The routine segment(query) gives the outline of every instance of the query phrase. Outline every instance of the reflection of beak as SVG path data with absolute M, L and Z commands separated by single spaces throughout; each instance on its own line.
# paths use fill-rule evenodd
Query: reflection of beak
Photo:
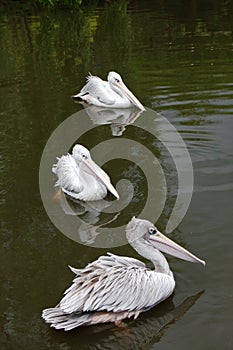
M 141 110 L 144 111 L 146 110 L 142 104 L 140 102 L 126 86 L 123 82 L 119 82 L 121 83 L 115 83 L 122 92 L 130 101 L 130 102 Z
M 196 263 L 200 263 L 204 265 L 205 265 L 205 261 L 202 260 L 197 257 L 187 250 L 168 238 L 158 231 L 156 232 L 158 233 L 154 235 L 150 235 L 148 239 L 151 244 L 161 251 L 163 252 L 182 259 L 188 261 Z
M 118 199 L 119 199 L 119 195 L 116 190 L 111 183 L 108 175 L 91 159 L 85 159 L 83 158 L 81 164 L 80 162 L 80 167 L 87 173 L 93 176 L 98 180 Z

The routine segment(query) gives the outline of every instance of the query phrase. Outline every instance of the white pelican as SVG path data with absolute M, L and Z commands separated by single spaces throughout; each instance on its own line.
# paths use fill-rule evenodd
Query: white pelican
M 111 192 L 119 200 L 119 196 L 116 190 L 111 183 L 109 176 L 91 159 L 90 152 L 83 145 L 78 144 L 73 147 L 72 154 L 63 155 L 58 159 L 57 163 L 53 165 L 52 171 L 57 175 L 58 179 L 55 185 L 60 187 L 64 193 L 73 198 L 85 201 L 91 201 L 103 199 L 107 195 L 107 191 Z
M 205 262 L 163 235 L 157 229 L 150 221 L 133 218 L 126 227 L 126 236 L 131 246 L 142 256 L 152 261 L 155 270 L 148 269 L 144 263 L 138 260 L 133 258 L 114 255 L 109 252 L 107 256 L 102 256 L 82 269 L 71 268 L 72 272 L 76 275 L 71 286 L 65 291 L 65 295 L 56 307 L 43 310 L 42 316 L 46 322 L 51 324 L 51 327 L 58 329 L 70 330 L 76 327 L 96 324 L 110 322 L 120 323 L 123 319 L 131 317 L 137 318 L 139 314 L 153 307 L 171 295 L 175 287 L 175 281 L 167 261 L 161 251 L 191 262 L 205 264 Z
M 108 77 L 108 81 L 104 81 L 100 78 L 96 76 L 92 76 L 91 73 L 87 78 L 87 83 L 78 94 L 72 96 L 73 99 L 77 99 L 85 102 L 89 104 L 98 106 L 102 107 L 121 108 L 128 108 L 134 105 L 144 112 L 145 108 L 140 102 L 126 86 L 123 82 L 121 77 L 118 73 L 114 72 L 109 72 Z

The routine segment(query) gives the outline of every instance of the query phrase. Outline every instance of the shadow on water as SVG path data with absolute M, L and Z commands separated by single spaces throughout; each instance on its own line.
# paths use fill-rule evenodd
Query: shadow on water
M 142 113 L 142 111 L 135 108 L 118 109 L 114 108 L 104 108 L 95 106 L 91 106 L 84 104 L 86 112 L 94 124 L 99 125 L 105 125 L 110 124 L 111 126 L 112 136 L 122 136 L 127 126 L 133 124 Z
M 151 344 L 157 343 L 168 329 L 181 319 L 198 300 L 204 292 L 204 290 L 194 295 L 186 298 L 182 303 L 177 306 L 174 305 L 171 297 L 161 305 L 156 308 L 145 313 L 135 320 L 129 320 L 123 323 L 121 326 L 117 327 L 112 324 L 101 325 L 94 327 L 76 329 L 66 334 L 58 334 L 51 330 L 48 331 L 46 337 L 47 344 L 51 345 L 51 348 L 58 346 L 62 343 L 65 349 L 75 349 L 77 345 L 77 332 L 83 338 L 89 339 L 87 343 L 82 345 L 82 349 L 118 349 L 146 349 Z

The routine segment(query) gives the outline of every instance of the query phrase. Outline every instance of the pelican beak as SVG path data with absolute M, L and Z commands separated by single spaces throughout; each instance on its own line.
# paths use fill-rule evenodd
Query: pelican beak
M 188 261 L 195 263 L 200 263 L 204 265 L 205 267 L 206 262 L 202 260 L 197 257 L 190 252 L 179 245 L 165 236 L 161 232 L 157 231 L 157 233 L 149 236 L 148 240 L 154 247 L 163 252 L 179 258 Z
M 109 176 L 91 159 L 89 158 L 83 158 L 80 164 L 80 168 L 97 179 L 100 182 L 118 199 L 119 199 L 119 195 L 116 190 L 111 183 L 110 180 Z
M 118 82 L 120 83 L 115 83 L 122 92 L 130 101 L 130 102 L 141 110 L 144 111 L 146 110 L 142 104 L 140 102 L 126 86 L 123 82 Z

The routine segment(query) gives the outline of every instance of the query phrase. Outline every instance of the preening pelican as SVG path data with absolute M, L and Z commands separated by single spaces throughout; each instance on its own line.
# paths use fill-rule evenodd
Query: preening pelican
M 89 104 L 98 106 L 102 107 L 121 108 L 126 108 L 131 107 L 134 105 L 141 110 L 144 111 L 145 109 L 140 102 L 126 86 L 123 82 L 121 77 L 118 73 L 114 72 L 109 72 L 108 77 L 108 81 L 104 81 L 100 78 L 96 76 L 92 76 L 91 73 L 87 78 L 87 83 L 78 94 L 72 96 L 73 99 L 77 99 L 85 102 Z
M 42 316 L 46 322 L 51 324 L 51 327 L 58 329 L 70 330 L 76 327 L 96 324 L 100 323 L 113 322 L 117 324 L 126 318 L 134 317 L 135 320 L 141 312 L 146 311 L 170 296 L 175 288 L 175 281 L 167 261 L 161 251 L 191 262 L 205 264 L 205 262 L 163 235 L 157 229 L 151 222 L 133 217 L 126 227 L 126 236 L 131 246 L 142 256 L 152 261 L 155 270 L 148 269 L 144 263 L 134 258 L 119 256 L 110 253 L 89 264 L 83 269 L 71 268 L 72 272 L 76 275 L 71 286 L 65 291 L 65 295 L 56 307 L 43 310 Z
M 53 165 L 52 171 L 57 175 L 58 179 L 55 185 L 60 187 L 64 193 L 73 198 L 85 201 L 91 201 L 103 199 L 107 195 L 107 191 L 111 192 L 119 200 L 119 196 L 116 190 L 111 183 L 109 176 L 91 159 L 90 152 L 83 145 L 78 144 L 73 147 L 72 154 L 63 155 L 58 159 L 57 163 Z

